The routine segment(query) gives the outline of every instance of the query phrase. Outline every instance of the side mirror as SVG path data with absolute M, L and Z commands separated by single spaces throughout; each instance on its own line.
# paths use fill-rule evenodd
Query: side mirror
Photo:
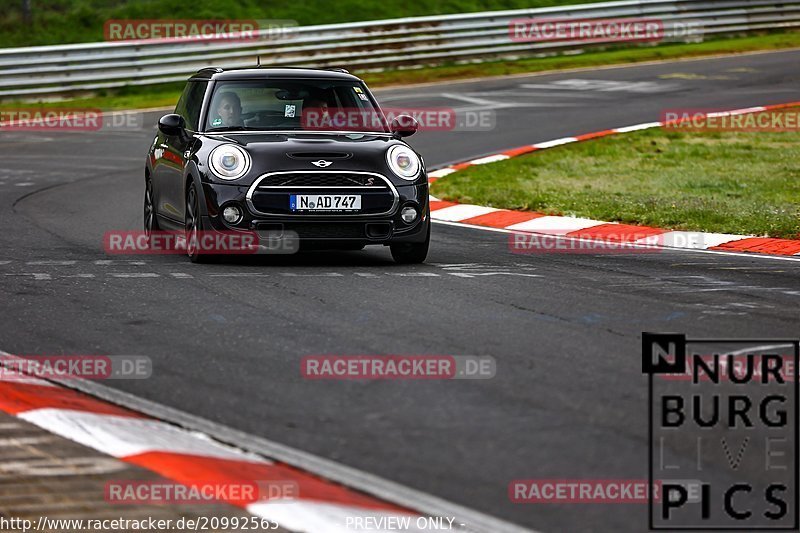
M 407 137 L 416 133 L 419 128 L 419 124 L 416 119 L 409 115 L 399 115 L 392 120 L 390 127 L 392 133 L 400 137 Z
M 168 136 L 177 136 L 182 134 L 185 130 L 186 123 L 183 117 L 177 114 L 168 114 L 161 117 L 158 123 L 158 127 L 161 132 Z

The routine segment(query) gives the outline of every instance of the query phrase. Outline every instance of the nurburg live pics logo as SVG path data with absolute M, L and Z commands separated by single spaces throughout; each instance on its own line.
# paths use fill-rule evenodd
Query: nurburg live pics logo
M 642 333 L 643 373 L 648 374 L 649 424 L 649 530 L 753 531 L 798 530 L 798 378 L 797 371 L 800 343 L 797 339 L 687 339 L 684 334 L 661 333 Z M 652 498 L 654 482 L 661 485 L 661 498 Z

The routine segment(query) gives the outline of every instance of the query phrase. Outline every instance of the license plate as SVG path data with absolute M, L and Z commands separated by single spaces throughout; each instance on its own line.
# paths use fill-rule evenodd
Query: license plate
M 290 195 L 290 211 L 356 211 L 361 209 L 361 195 Z

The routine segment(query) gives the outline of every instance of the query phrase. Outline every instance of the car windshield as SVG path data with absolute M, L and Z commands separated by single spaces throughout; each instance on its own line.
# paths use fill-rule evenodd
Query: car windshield
M 295 130 L 302 131 L 354 131 L 389 132 L 385 119 L 362 83 L 358 82 L 335 80 L 296 79 L 290 80 L 271 79 L 265 80 L 230 81 L 218 82 L 215 86 L 205 124 L 205 132 L 242 130 L 277 131 Z

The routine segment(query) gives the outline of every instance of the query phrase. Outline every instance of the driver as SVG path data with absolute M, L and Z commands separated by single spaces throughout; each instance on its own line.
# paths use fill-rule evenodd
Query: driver
M 331 118 L 328 109 L 328 104 L 324 99 L 318 98 L 309 98 L 304 101 L 302 111 L 302 124 L 307 129 L 321 129 L 330 126 Z
M 216 118 L 212 121 L 212 127 L 220 127 L 243 126 L 243 122 L 241 116 L 242 110 L 240 98 L 235 92 L 223 92 L 218 97 L 215 109 Z

